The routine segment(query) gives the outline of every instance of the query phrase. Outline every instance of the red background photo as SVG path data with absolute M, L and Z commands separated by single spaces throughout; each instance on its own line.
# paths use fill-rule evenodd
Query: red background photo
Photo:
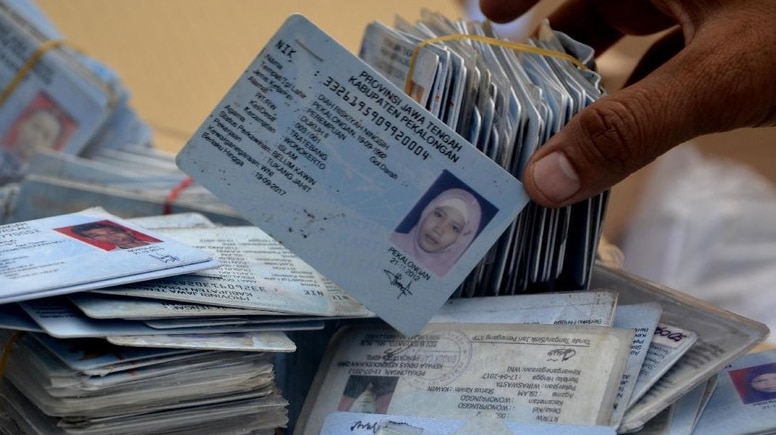
M 77 225 L 67 227 L 57 228 L 54 230 L 68 236 L 97 247 L 104 250 L 109 251 L 114 249 L 115 245 L 108 243 L 86 238 L 72 232 L 71 228 Z M 138 240 L 150 243 L 158 243 L 163 241 L 118 224 L 109 220 L 99 220 L 101 221 L 87 222 L 90 223 L 96 223 L 113 226 L 131 234 Z
M 2 142 L 2 146 L 6 148 L 13 148 L 17 142 L 17 138 L 20 125 L 34 113 L 41 110 L 50 110 L 56 112 L 61 123 L 62 130 L 52 148 L 59 151 L 69 139 L 78 126 L 74 119 L 60 108 L 52 99 L 43 92 L 39 92 L 32 100 L 24 110 L 17 117 L 4 136 Z

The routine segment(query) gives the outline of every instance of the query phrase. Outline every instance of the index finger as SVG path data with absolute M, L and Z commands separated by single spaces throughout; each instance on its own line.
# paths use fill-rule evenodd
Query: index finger
M 549 20 L 552 28 L 565 33 L 576 40 L 589 45 L 599 54 L 621 39 L 624 34 L 637 35 L 645 35 L 666 29 L 676 24 L 675 20 L 666 15 L 649 1 L 643 0 L 622 0 L 618 2 L 595 0 L 570 0 L 565 2 L 550 15 Z M 514 19 L 526 12 L 539 1 L 530 0 L 480 0 L 480 6 L 484 15 L 495 22 L 506 22 Z
M 539 0 L 517 0 L 513 1 L 495 0 L 480 0 L 480 8 L 483 14 L 495 23 L 505 23 L 513 20 L 521 16 L 539 2 Z

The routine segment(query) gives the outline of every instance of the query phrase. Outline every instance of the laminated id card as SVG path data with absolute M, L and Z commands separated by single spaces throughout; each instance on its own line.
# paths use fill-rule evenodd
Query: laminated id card
M 521 183 L 394 85 L 302 16 L 292 14 L 248 67 L 176 157 L 179 167 L 252 222 L 405 335 L 416 335 L 484 256 L 528 201 Z

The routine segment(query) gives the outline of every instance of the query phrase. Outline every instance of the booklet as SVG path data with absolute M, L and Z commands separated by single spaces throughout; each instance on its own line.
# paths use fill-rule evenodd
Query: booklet
M 209 253 L 182 243 L 162 234 L 144 229 L 110 214 L 99 208 L 92 208 L 81 212 L 4 225 L 0 227 L 0 303 L 27 300 L 153 278 L 197 271 L 217 266 Z
M 251 221 L 404 334 L 416 335 L 497 241 L 528 201 L 520 182 L 371 67 L 351 53 L 301 15 L 291 15 L 177 155 L 178 166 Z

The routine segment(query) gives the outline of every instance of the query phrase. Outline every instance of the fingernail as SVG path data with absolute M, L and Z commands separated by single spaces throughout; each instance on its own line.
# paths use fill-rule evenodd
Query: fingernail
M 579 178 L 566 156 L 562 152 L 556 151 L 544 157 L 534 164 L 532 175 L 536 187 L 540 191 L 548 198 L 556 202 L 562 202 L 566 200 L 576 193 L 580 188 L 580 183 Z

